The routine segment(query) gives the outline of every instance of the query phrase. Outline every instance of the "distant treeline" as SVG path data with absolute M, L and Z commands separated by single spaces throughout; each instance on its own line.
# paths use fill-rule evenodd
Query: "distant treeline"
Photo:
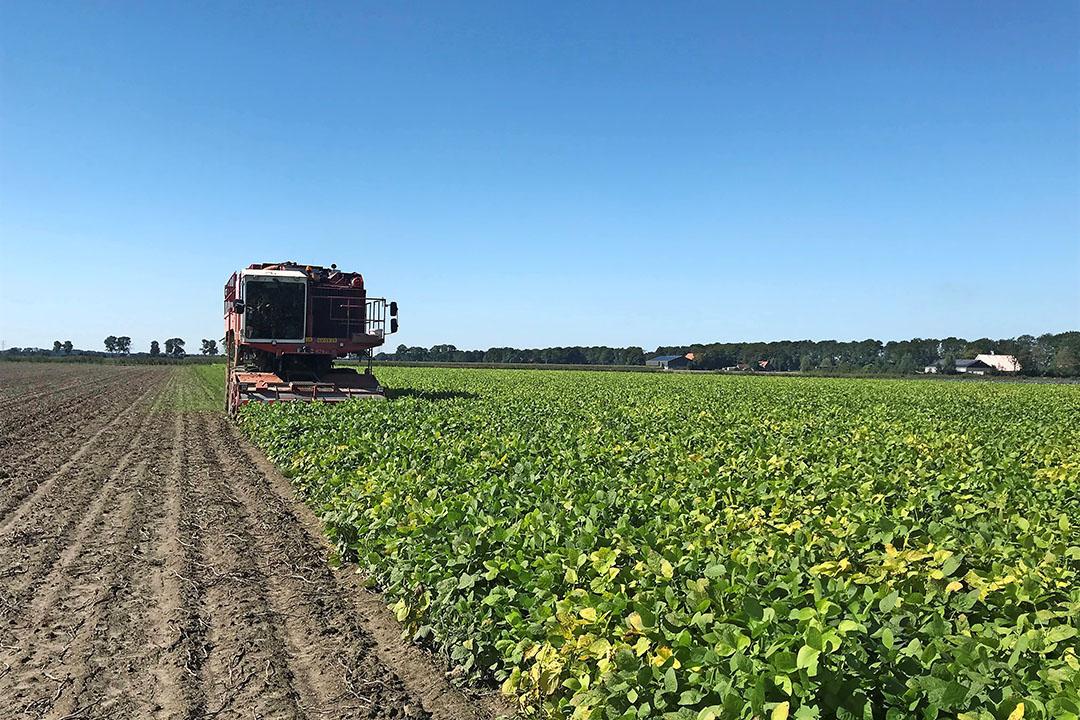
M 1005 339 L 982 338 L 973 340 L 955 337 L 882 342 L 874 339 L 848 342 L 826 341 L 784 341 L 765 343 L 718 343 L 658 348 L 658 354 L 694 353 L 694 367 L 702 369 L 713 369 L 766 361 L 777 371 L 804 371 L 821 370 L 862 373 L 887 372 L 912 373 L 940 361 L 945 363 L 986 353 L 1015 355 L 1027 375 L 1071 375 L 1080 373 L 1080 332 L 1073 331 L 1059 334 L 1027 335 Z
M 375 360 L 374 366 L 461 368 L 493 369 L 564 370 L 581 370 L 607 372 L 632 372 L 636 373 L 655 372 L 663 372 L 660 368 L 643 365 L 556 364 L 530 363 L 497 363 L 475 362 L 444 362 L 402 361 L 382 358 Z M 337 360 L 336 365 L 354 366 L 363 364 L 362 360 L 347 360 Z
M 874 339 L 847 342 L 810 340 L 743 343 L 715 343 L 660 347 L 648 354 L 640 347 L 579 346 L 526 349 L 499 347 L 483 350 L 461 350 L 448 343 L 427 348 L 399 345 L 395 353 L 378 353 L 374 359 L 419 362 L 572 365 L 644 365 L 647 358 L 659 355 L 681 355 L 693 353 L 693 369 L 711 370 L 748 365 L 756 367 L 764 360 L 775 371 L 825 371 L 831 373 L 913 373 L 939 361 L 944 363 L 991 352 L 1016 355 L 1026 375 L 1080 376 L 1080 331 L 1071 331 L 1057 334 L 1029 335 L 997 340 L 986 338 L 971 340 L 955 337 L 882 342 Z
M 537 349 L 520 349 L 508 347 L 498 347 L 485 350 L 459 350 L 453 345 L 442 344 L 428 348 L 399 345 L 394 353 L 379 353 L 374 356 L 374 360 L 392 360 L 418 362 L 461 363 L 575 365 L 645 365 L 646 354 L 642 347 L 613 348 L 602 346 L 584 347 L 580 346 Z

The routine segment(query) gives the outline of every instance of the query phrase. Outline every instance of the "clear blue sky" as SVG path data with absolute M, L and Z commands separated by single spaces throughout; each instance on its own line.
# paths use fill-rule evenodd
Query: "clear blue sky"
M 290 259 L 362 271 L 372 292 L 401 302 L 402 331 L 391 343 L 472 347 L 595 344 L 656 346 L 697 341 L 1009 336 L 1080 328 L 1080 22 L 1077 2 L 611 3 L 55 3 L 34 0 L 0 5 L 0 338 L 8 345 L 50 345 L 55 338 L 98 350 L 106 334 L 128 334 L 140 350 L 156 337 L 221 338 L 221 287 L 232 270 L 252 262 Z

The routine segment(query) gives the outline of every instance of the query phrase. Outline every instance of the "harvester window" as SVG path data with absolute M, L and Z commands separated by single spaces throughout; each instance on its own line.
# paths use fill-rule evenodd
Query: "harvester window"
M 245 283 L 245 337 L 250 340 L 302 340 L 305 336 L 305 307 L 306 285 L 302 282 L 290 282 L 275 280 L 249 280 Z

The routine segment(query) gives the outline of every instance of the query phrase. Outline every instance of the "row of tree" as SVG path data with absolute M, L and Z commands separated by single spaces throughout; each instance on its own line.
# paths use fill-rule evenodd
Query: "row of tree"
M 185 355 L 185 341 L 180 338 L 170 338 L 165 341 L 164 355 L 171 357 L 180 357 Z M 218 355 L 218 349 L 216 340 L 203 339 L 200 354 L 205 355 L 214 356 Z M 158 356 L 162 354 L 161 348 L 157 340 L 153 340 L 150 345 L 149 356 Z
M 772 369 L 782 371 L 821 371 L 845 373 L 913 373 L 940 361 L 946 373 L 960 359 L 992 352 L 1015 355 L 1026 375 L 1080 375 L 1080 332 L 1073 331 L 1056 334 L 1028 335 L 1005 339 L 982 338 L 971 340 L 955 337 L 882 342 L 874 339 L 848 342 L 807 340 L 748 343 L 714 343 L 659 347 L 648 356 L 641 347 L 576 346 L 529 349 L 498 347 L 486 350 L 460 350 L 453 345 L 443 344 L 428 348 L 399 345 L 394 353 L 378 353 L 374 359 L 429 362 L 617 365 L 643 365 L 649 356 L 693 353 L 693 368 L 707 370 L 746 365 L 756 366 L 766 360 Z
M 119 337 L 110 335 L 104 341 L 106 353 L 126 355 L 130 353 L 131 341 L 129 337 L 123 336 Z M 182 357 L 185 353 L 184 349 L 185 341 L 180 338 L 170 338 L 165 341 L 165 350 L 164 355 L 170 357 Z M 148 354 L 153 357 L 162 356 L 161 344 L 156 340 L 152 340 L 150 345 Z
M 159 342 L 155 339 L 150 343 L 148 355 L 152 357 L 183 357 L 185 353 L 185 341 L 180 338 L 170 338 L 165 341 L 164 353 Z M 127 355 L 131 353 L 131 338 L 127 336 L 115 336 L 111 335 L 104 339 L 105 352 L 109 354 Z M 59 355 L 83 354 L 82 350 L 76 350 L 70 340 L 64 341 L 55 340 L 53 344 L 52 354 Z M 217 356 L 219 352 L 216 340 L 208 339 L 202 339 L 201 355 Z M 12 348 L 11 354 L 35 354 L 35 349 Z

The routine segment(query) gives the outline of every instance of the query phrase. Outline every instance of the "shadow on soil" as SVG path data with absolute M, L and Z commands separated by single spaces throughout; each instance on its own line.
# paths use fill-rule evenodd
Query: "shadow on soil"
M 385 391 L 386 399 L 393 400 L 398 398 L 409 397 L 432 401 L 441 401 L 457 399 L 475 399 L 479 397 L 476 393 L 455 391 L 428 391 L 411 388 L 387 388 Z

